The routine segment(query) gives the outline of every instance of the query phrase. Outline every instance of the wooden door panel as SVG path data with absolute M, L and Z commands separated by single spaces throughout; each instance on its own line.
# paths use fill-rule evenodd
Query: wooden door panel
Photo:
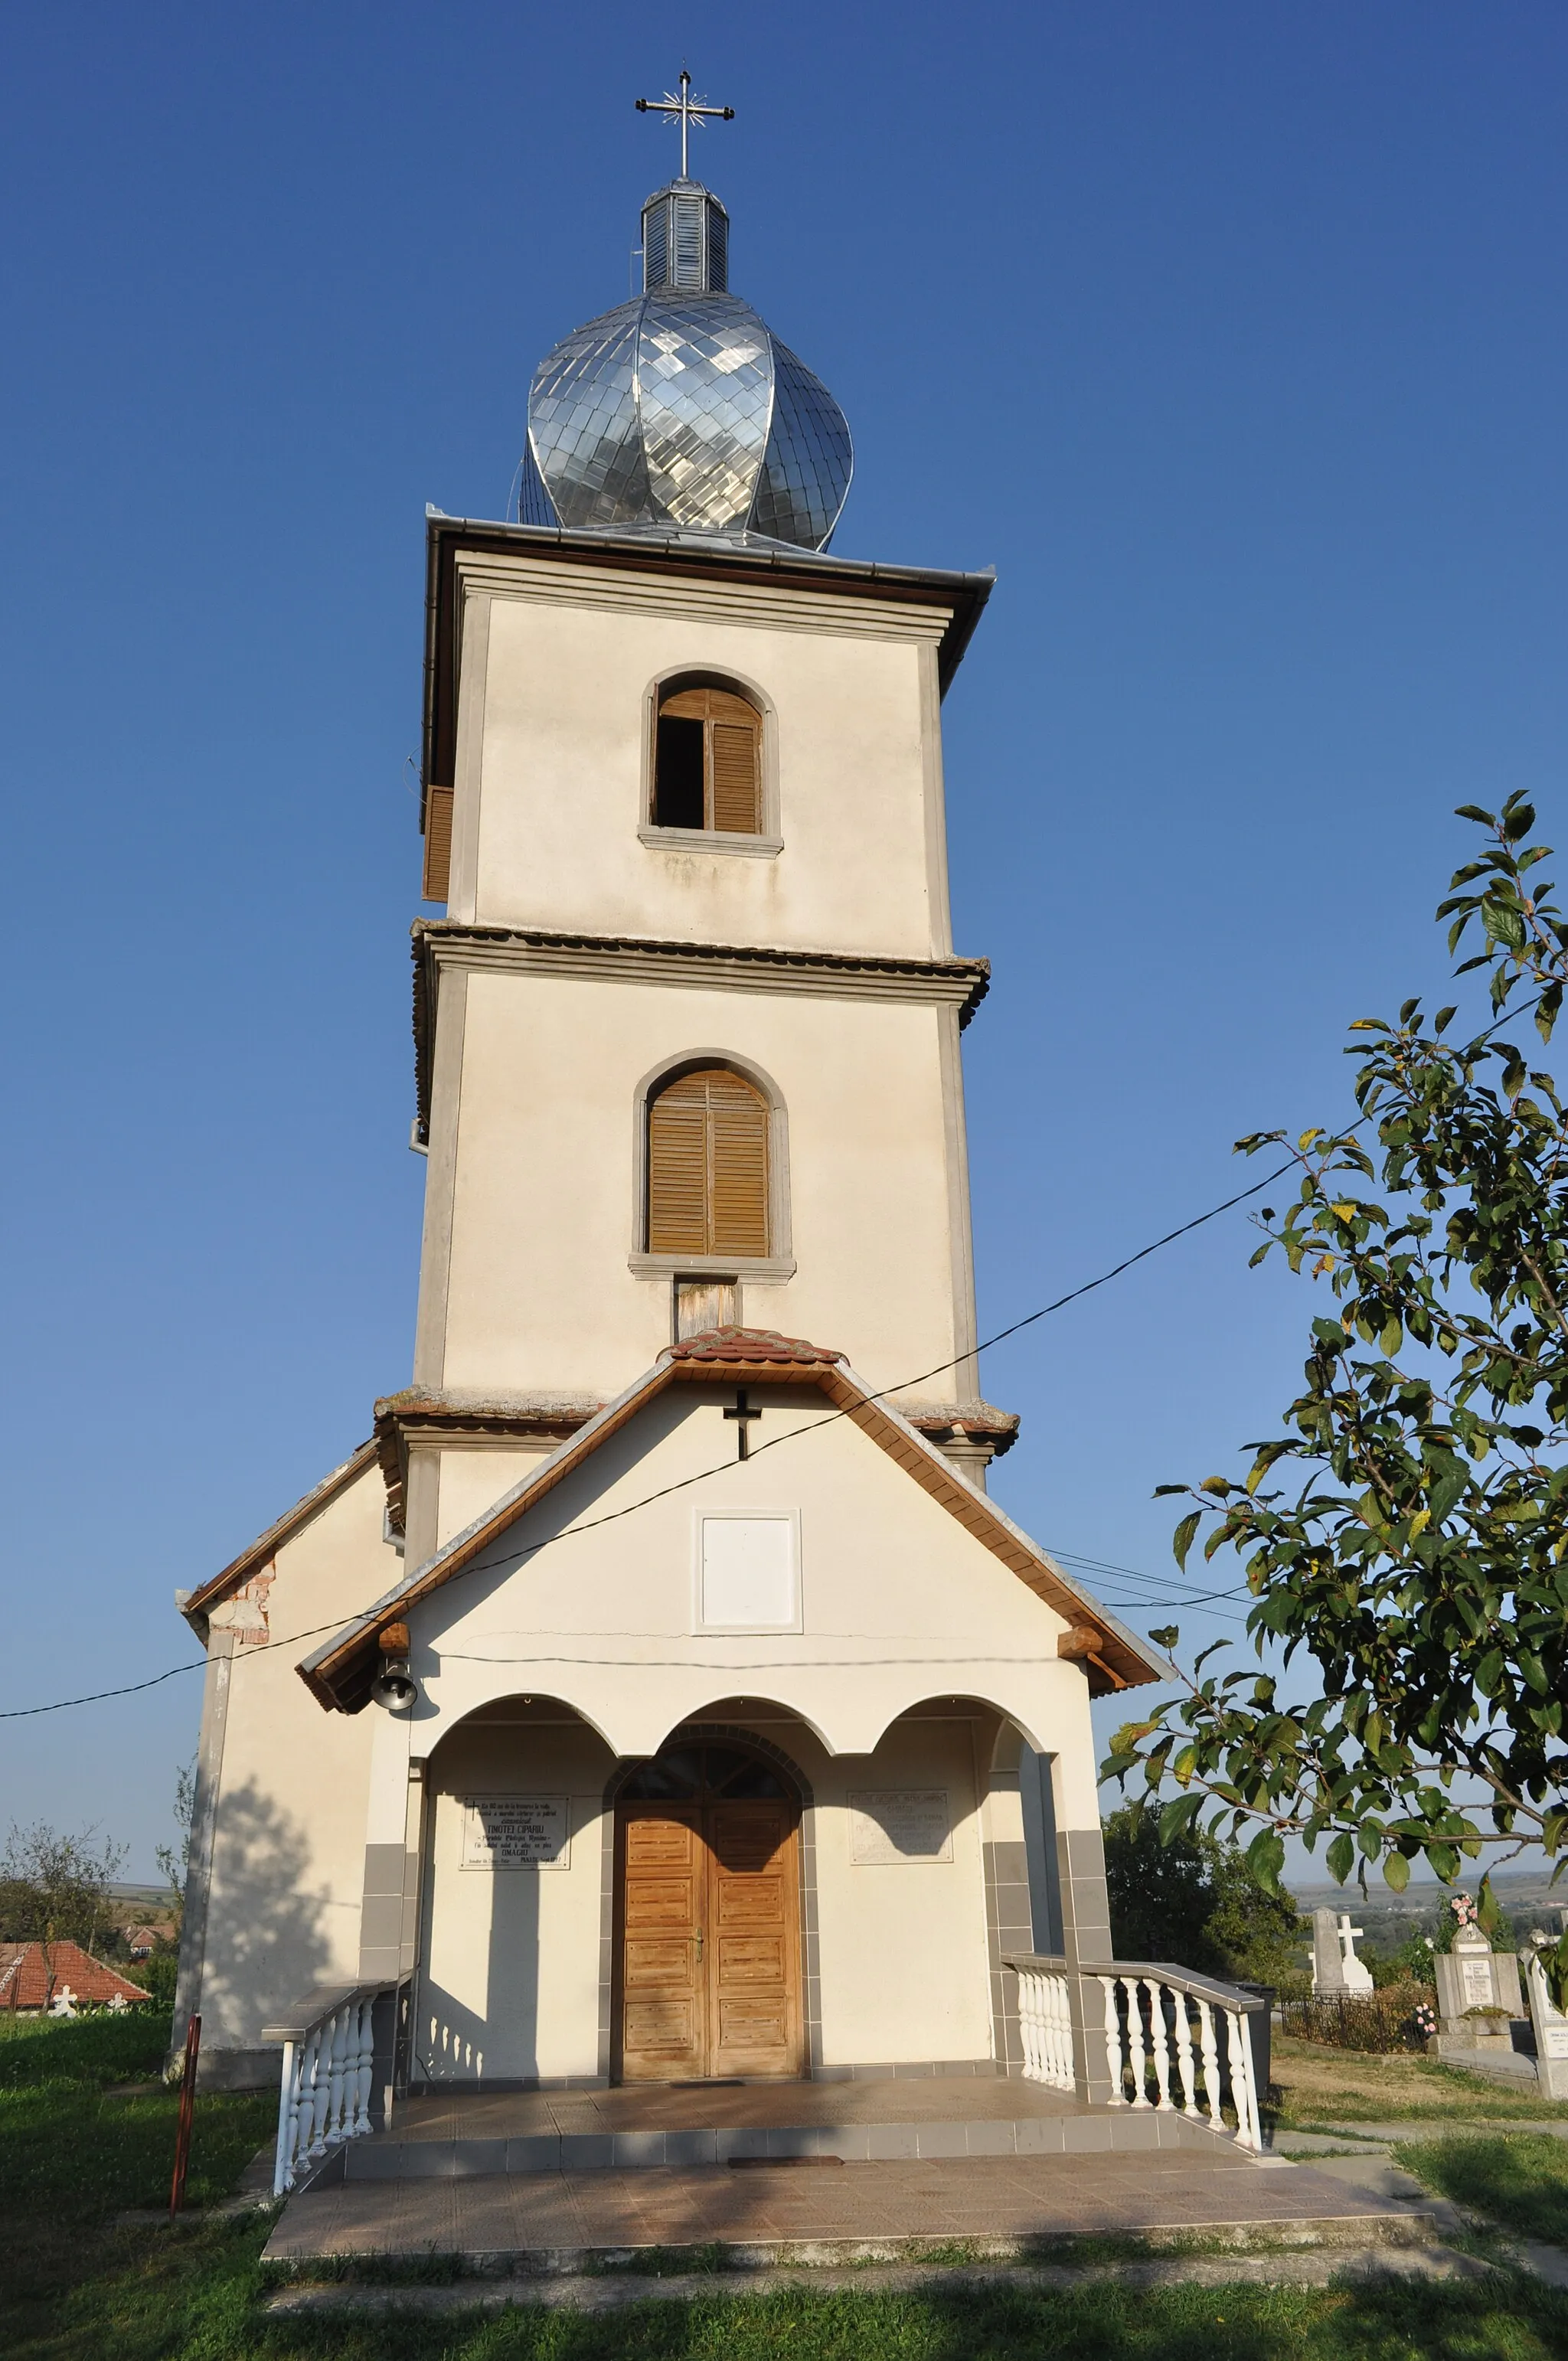
M 640 1939 L 629 1932 L 624 1950 L 625 1982 L 628 1992 L 655 1986 L 688 1989 L 690 1982 L 689 1938 L 672 1938 L 664 1939 Z
M 626 1862 L 629 1870 L 689 1866 L 696 1859 L 700 1840 L 696 1825 L 663 1816 L 658 1818 L 633 1818 L 626 1824 Z
M 625 2036 L 628 2057 L 635 2056 L 643 2067 L 659 2065 L 674 2070 L 655 2075 L 652 2079 L 668 2079 L 684 2074 L 692 2064 L 696 2046 L 696 2012 L 694 2000 L 648 2002 L 628 1998 L 625 2010 Z
M 668 1930 L 681 1932 L 692 1931 L 700 1921 L 700 1881 L 696 1864 L 684 1878 L 629 1874 L 627 1884 L 627 1928 Z
M 718 1938 L 718 1981 L 721 1993 L 747 1986 L 768 1984 L 782 1986 L 787 1978 L 788 1965 L 782 1934 L 773 1938 L 737 1938 L 722 1936 Z
M 726 1874 L 718 1883 L 715 1916 L 718 1931 L 782 1927 L 786 1916 L 784 1881 L 770 1873 L 752 1881 Z
M 708 2048 L 708 1977 L 701 1956 L 707 1858 L 698 1815 L 653 1805 L 631 1807 L 622 1821 L 621 2070 L 626 2079 L 663 2081 L 701 2077 Z
M 709 1916 L 714 1936 L 708 1947 L 712 1981 L 712 2073 L 792 2076 L 803 2071 L 797 1920 L 798 1891 L 793 1813 L 781 1804 L 762 1800 L 716 1805 L 709 1813 Z
M 781 1992 L 771 2003 L 729 1996 L 720 2001 L 718 2037 L 719 2049 L 760 2059 L 787 2048 L 789 2011 L 786 1996 Z M 769 2070 L 759 2064 L 751 2070 L 760 2072 Z

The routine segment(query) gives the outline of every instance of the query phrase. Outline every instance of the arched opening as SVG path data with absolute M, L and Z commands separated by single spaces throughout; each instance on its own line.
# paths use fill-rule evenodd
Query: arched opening
M 576 1961 L 593 1956 L 601 1869 L 600 1819 L 615 1755 L 602 1735 L 576 1708 L 559 1697 L 507 1695 L 483 1704 L 443 1733 L 424 1766 L 419 1961 L 407 2035 L 410 2087 L 514 2090 L 595 2076 L 600 2018 L 594 1986 Z
M 771 1254 L 770 1110 L 757 1085 L 728 1067 L 708 1065 L 678 1072 L 649 1097 L 647 1120 L 646 1250 L 652 1255 L 761 1258 Z
M 803 1797 L 779 1752 L 729 1730 L 717 1734 L 688 1727 L 620 1780 L 616 1795 L 611 2070 L 618 2081 L 670 2082 L 799 2077 L 806 2070 L 806 2011 L 802 1962 L 799 1840 Z
M 664 683 L 655 700 L 652 818 L 653 827 L 691 831 L 753 836 L 762 833 L 762 714 L 734 683 L 689 674 Z

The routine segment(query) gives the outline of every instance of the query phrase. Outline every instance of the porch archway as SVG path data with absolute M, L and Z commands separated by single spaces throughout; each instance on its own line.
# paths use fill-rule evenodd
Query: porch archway
M 809 1790 L 780 1749 L 743 1729 L 698 1722 L 682 1725 L 653 1756 L 619 1767 L 606 1790 L 610 1979 L 607 2071 L 616 2082 L 800 2078 L 809 2057 L 800 1824 Z

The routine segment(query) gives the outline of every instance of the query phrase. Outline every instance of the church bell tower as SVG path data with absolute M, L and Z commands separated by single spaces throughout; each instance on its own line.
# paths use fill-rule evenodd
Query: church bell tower
M 420 1144 L 429 1159 L 413 1387 L 396 1405 L 407 1462 L 408 1553 L 414 1564 L 680 1337 L 726 1325 L 772 1330 L 833 1345 L 979 1481 L 1014 1423 L 980 1402 L 959 1036 L 988 986 L 985 961 L 955 955 L 949 933 L 940 709 L 992 579 L 828 555 L 853 469 L 850 428 L 830 392 L 729 285 L 729 216 L 688 170 L 687 138 L 707 114 L 680 92 L 652 105 L 680 125 L 683 170 L 642 207 L 642 291 L 562 339 L 533 375 L 516 522 L 430 518 L 423 799 L 425 917 L 414 927 Z

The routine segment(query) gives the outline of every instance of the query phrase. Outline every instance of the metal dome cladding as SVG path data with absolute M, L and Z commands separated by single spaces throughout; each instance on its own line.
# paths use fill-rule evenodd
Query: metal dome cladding
M 850 482 L 854 453 L 847 421 L 830 393 L 743 300 L 721 289 L 682 290 L 665 283 L 605 313 L 560 342 L 539 367 L 531 388 L 521 511 L 524 522 L 592 530 L 679 532 L 823 550 L 831 537 Z

